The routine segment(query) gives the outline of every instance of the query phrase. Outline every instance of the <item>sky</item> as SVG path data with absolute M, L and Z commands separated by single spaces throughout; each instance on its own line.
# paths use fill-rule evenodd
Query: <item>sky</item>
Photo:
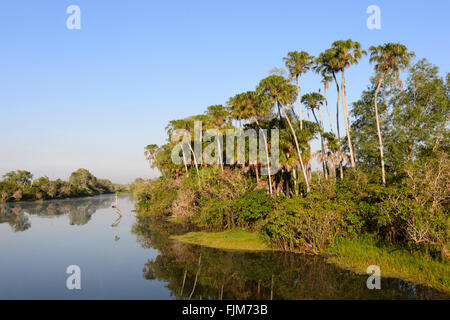
M 253 90 L 260 80 L 269 75 L 269 69 L 284 67 L 282 59 L 290 50 L 306 51 L 315 56 L 330 46 L 333 41 L 350 38 L 361 43 L 364 49 L 387 42 L 402 42 L 420 58 L 425 57 L 444 73 L 450 71 L 450 24 L 449 20 L 450 2 L 446 0 L 413 1 L 397 0 L 286 1 L 242 0 L 213 1 L 67 0 L 40 1 L 7 0 L 0 2 L 0 176 L 11 170 L 25 169 L 37 176 L 67 179 L 77 168 L 86 168 L 98 177 L 121 183 L 132 182 L 136 177 L 149 178 L 158 174 L 149 167 L 143 154 L 145 145 L 154 143 L 161 144 L 166 140 L 165 127 L 168 121 L 204 112 L 207 106 L 226 103 L 229 97 L 244 91 Z M 374 69 L 366 58 L 345 72 L 349 105 L 357 100 L 368 84 Z M 369 16 L 365 11 L 369 5 L 378 5 L 381 10 L 381 30 L 369 30 L 365 24 Z M 78 5 L 81 11 L 81 29 L 67 29 L 66 22 L 70 15 L 65 11 L 69 5 Z M 300 78 L 302 93 L 317 91 L 321 86 L 319 77 L 311 72 Z M 334 116 L 336 96 L 332 85 L 328 102 Z M 329 121 L 324 113 L 326 129 Z M 342 118 L 341 128 L 345 128 Z

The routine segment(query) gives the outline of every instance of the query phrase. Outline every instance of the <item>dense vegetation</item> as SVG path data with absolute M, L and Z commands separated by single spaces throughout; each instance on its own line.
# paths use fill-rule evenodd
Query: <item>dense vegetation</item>
M 423 59 L 413 63 L 414 54 L 403 45 L 390 43 L 369 49 L 370 61 L 374 63 L 374 74 L 360 99 L 348 106 L 345 72 L 367 54 L 356 41 L 335 41 L 331 47 L 315 58 L 304 52 L 289 52 L 285 60 L 288 77 L 279 71 L 262 80 L 255 90 L 235 95 L 224 105 L 209 106 L 204 114 L 172 121 L 167 125 L 168 142 L 161 146 L 147 145 L 145 154 L 152 166 L 163 174 L 156 180 L 136 182 L 132 187 L 136 195 L 138 208 L 147 214 L 184 219 L 206 230 L 219 231 L 238 228 L 260 232 L 277 247 L 287 250 L 322 253 L 339 239 L 371 237 L 382 243 L 415 252 L 447 262 L 449 257 L 450 137 L 448 128 L 450 93 L 450 73 L 442 78 L 437 67 Z M 202 121 L 203 129 L 216 128 L 220 134 L 230 128 L 279 129 L 279 169 L 275 174 L 261 175 L 261 170 L 265 169 L 263 162 L 252 163 L 248 161 L 243 165 L 225 163 L 224 147 L 216 149 L 217 166 L 200 163 L 193 153 L 194 141 L 186 142 L 188 149 L 182 148 L 184 163 L 176 164 L 171 161 L 171 151 L 179 141 L 173 139 L 174 129 L 187 129 L 194 138 L 194 121 Z M 300 95 L 300 79 L 311 69 L 322 77 L 323 91 Z M 328 108 L 327 91 L 333 81 L 338 94 L 335 123 Z M 323 107 L 327 110 L 330 126 L 325 128 L 322 115 Z M 311 151 L 311 143 L 315 138 L 320 141 L 320 151 Z M 270 130 L 267 130 L 263 148 L 270 150 Z M 345 135 L 341 136 L 339 116 L 344 117 Z M 322 165 L 318 171 L 312 171 L 313 160 Z M 401 70 L 407 74 L 403 81 L 399 78 Z M 298 102 L 299 113 L 294 112 L 294 105 Z M 315 120 L 310 122 L 309 111 Z M 337 76 L 340 72 L 340 84 Z
M 60 179 L 52 181 L 47 177 L 41 177 L 35 180 L 33 178 L 33 174 L 24 170 L 19 170 L 10 172 L 4 175 L 2 181 L 0 181 L 0 202 L 4 202 L 26 200 L 40 200 L 59 199 L 72 197 L 91 196 L 120 191 L 124 186 L 114 184 L 110 181 L 106 179 L 98 179 L 86 169 L 79 169 L 70 175 L 69 181 L 67 182 Z

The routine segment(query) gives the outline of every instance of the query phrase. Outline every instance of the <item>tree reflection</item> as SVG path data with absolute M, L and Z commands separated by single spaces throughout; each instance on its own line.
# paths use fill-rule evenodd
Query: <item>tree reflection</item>
M 369 290 L 366 286 L 367 277 L 343 270 L 326 263 L 322 258 L 282 252 L 252 252 L 228 251 L 185 244 L 169 239 L 169 235 L 187 232 L 186 227 L 174 225 L 163 221 L 156 221 L 150 218 L 139 218 L 133 229 L 143 247 L 157 249 L 161 254 L 146 263 L 143 268 L 144 279 L 165 281 L 175 299 L 236 299 L 240 300 L 255 299 L 389 299 L 447 299 L 448 296 L 427 287 L 418 286 L 396 279 L 382 279 L 382 290 Z
M 28 202 L 6 203 L 0 203 L 0 223 L 8 223 L 15 232 L 20 231 L 24 231 L 31 227 L 31 222 L 27 215 L 34 215 L 42 217 L 50 217 L 59 216 L 64 214 L 68 214 L 70 225 L 83 225 L 88 223 L 92 216 L 97 210 L 110 207 L 114 199 L 112 195 L 105 195 L 87 198 L 83 198 L 59 200 L 52 200 L 41 202 Z

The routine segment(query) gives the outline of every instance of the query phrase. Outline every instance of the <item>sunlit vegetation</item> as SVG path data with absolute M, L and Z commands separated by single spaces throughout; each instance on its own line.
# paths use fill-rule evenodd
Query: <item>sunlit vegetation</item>
M 256 233 L 252 233 L 238 229 L 221 232 L 217 232 L 213 233 L 209 232 L 191 232 L 183 235 L 173 236 L 171 238 L 188 243 L 208 246 L 216 248 L 234 250 L 258 251 L 271 250 L 270 246 L 268 246 L 262 236 Z
M 230 98 L 226 105 L 216 105 L 206 108 L 205 113 L 170 122 L 167 128 L 168 142 L 162 146 L 148 145 L 145 154 L 151 165 L 162 173 L 159 179 L 137 182 L 132 186 L 137 199 L 137 208 L 144 214 L 181 219 L 194 224 L 205 231 L 219 231 L 241 229 L 262 234 L 274 248 L 318 254 L 323 253 L 343 239 L 359 239 L 369 236 L 378 243 L 398 248 L 445 265 L 449 258 L 450 227 L 449 214 L 450 194 L 450 136 L 448 128 L 450 113 L 450 73 L 443 78 L 436 67 L 424 58 L 413 63 L 414 54 L 403 45 L 390 43 L 369 49 L 370 62 L 374 63 L 374 73 L 360 99 L 352 103 L 347 100 L 347 93 L 352 86 L 345 83 L 345 72 L 351 70 L 366 54 L 357 41 L 335 41 L 331 47 L 315 58 L 304 52 L 289 52 L 284 61 L 288 70 L 288 79 L 279 72 L 261 80 L 254 90 L 240 93 Z M 188 149 L 183 150 L 183 163 L 175 164 L 171 159 L 171 152 L 178 141 L 171 138 L 175 129 L 189 130 L 194 138 L 194 124 L 197 120 L 203 122 L 203 130 L 214 128 L 224 134 L 227 128 L 269 129 L 260 146 L 263 150 L 271 150 L 270 129 L 280 129 L 279 169 L 273 173 L 258 159 L 258 163 L 230 164 L 225 163 L 224 145 L 216 151 L 217 164 L 211 165 L 199 162 L 193 154 L 194 141 L 187 141 Z M 300 96 L 302 78 L 311 70 L 321 75 L 324 91 L 306 93 Z M 336 88 L 337 95 L 335 119 L 331 114 L 326 93 L 332 82 Z M 310 146 L 315 138 L 319 140 L 320 150 L 314 153 Z M 323 113 L 326 109 L 329 119 L 329 128 L 325 128 Z M 320 164 L 320 170 L 312 170 L 313 160 Z M 340 117 L 344 119 L 345 134 L 340 127 Z M 269 175 L 261 175 L 262 169 L 268 169 Z M 293 106 L 298 102 L 298 115 Z M 411 264 L 412 268 L 420 268 L 419 264 Z M 212 143 L 203 141 L 203 147 Z M 305 117 L 310 111 L 313 118 Z
M 23 170 L 19 170 L 6 173 L 0 183 L 0 202 L 5 202 L 27 200 L 35 201 L 40 200 L 58 199 L 74 197 L 91 196 L 122 191 L 126 186 L 115 184 L 106 179 L 99 179 L 94 176 L 86 169 L 79 169 L 72 173 L 68 182 L 64 181 L 60 179 L 56 180 L 51 180 L 47 177 L 41 177 L 37 179 L 33 179 L 33 173 Z
M 366 270 L 369 265 L 376 265 L 380 267 L 383 277 L 398 278 L 418 284 L 423 284 L 428 285 L 436 289 L 450 293 L 450 262 L 442 263 L 429 258 L 418 252 L 412 253 L 408 250 L 392 246 L 379 244 L 375 239 L 368 238 L 359 240 L 343 239 L 337 241 L 329 251 L 338 254 L 329 258 L 328 261 L 339 266 L 353 271 L 360 274 L 366 274 Z

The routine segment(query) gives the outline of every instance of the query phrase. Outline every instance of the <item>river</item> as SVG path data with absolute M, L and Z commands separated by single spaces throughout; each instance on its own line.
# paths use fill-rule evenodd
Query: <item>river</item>
M 426 287 L 416 285 L 397 279 L 382 279 L 380 290 L 369 290 L 366 285 L 367 276 L 340 269 L 325 262 L 323 258 L 280 252 L 249 252 L 227 251 L 185 244 L 169 239 L 170 235 L 186 232 L 183 227 L 152 219 L 135 217 L 133 196 L 125 194 L 118 197 L 118 207 L 122 213 L 121 220 L 111 206 L 115 201 L 115 195 L 104 195 L 88 198 L 0 204 L 0 299 L 272 299 L 448 299 L 447 295 Z M 69 290 L 66 283 L 74 275 L 67 272 L 67 268 L 74 265 L 79 267 L 80 289 Z

